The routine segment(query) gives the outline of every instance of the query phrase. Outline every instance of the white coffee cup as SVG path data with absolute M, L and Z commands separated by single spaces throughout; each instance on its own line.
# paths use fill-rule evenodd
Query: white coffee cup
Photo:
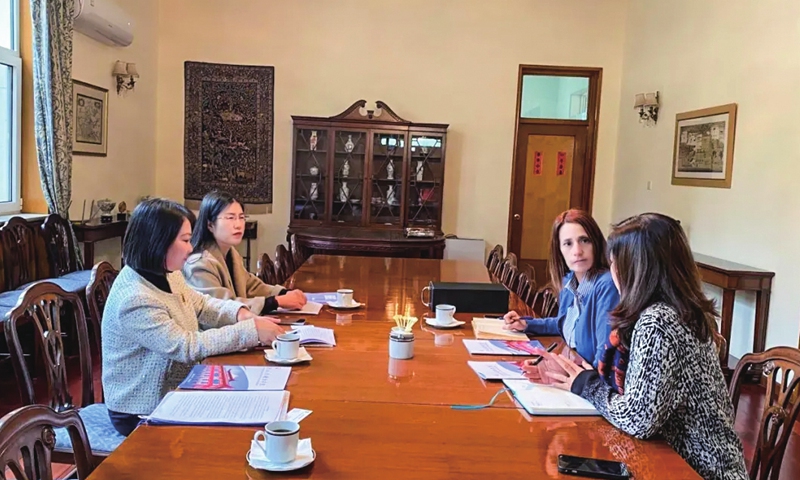
M 347 307 L 352 306 L 353 302 L 353 289 L 338 289 L 337 292 L 337 304 L 340 306 Z
M 265 430 L 260 430 L 254 433 L 254 440 L 262 449 L 269 462 L 276 463 L 286 463 L 294 461 L 297 455 L 297 450 L 299 438 L 299 423 L 291 421 L 276 421 L 265 425 Z M 262 447 L 262 439 L 264 443 Z
M 277 336 L 277 339 L 272 343 L 272 347 L 278 358 L 286 360 L 292 360 L 298 357 L 299 351 L 299 342 L 300 338 L 298 334 L 294 333 L 288 333 Z
M 436 306 L 435 323 L 439 325 L 447 325 L 451 324 L 454 320 L 454 315 L 456 311 L 456 307 L 452 305 L 446 304 L 440 304 Z

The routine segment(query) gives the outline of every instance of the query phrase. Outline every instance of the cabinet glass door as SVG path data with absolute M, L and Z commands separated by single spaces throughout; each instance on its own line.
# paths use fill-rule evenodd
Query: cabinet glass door
M 362 208 L 364 179 L 364 170 L 367 147 L 367 131 L 358 131 L 336 130 L 334 136 L 333 189 L 332 212 L 332 221 L 340 223 L 361 224 L 363 212 Z
M 327 176 L 327 165 L 328 133 L 326 129 L 296 129 L 295 148 L 296 170 L 294 174 L 294 193 L 295 191 L 293 218 L 301 220 L 325 220 L 327 191 L 326 184 Z
M 403 191 L 402 187 L 403 163 L 406 147 L 406 135 L 402 133 L 389 133 L 377 132 L 373 134 L 371 172 L 370 223 L 385 225 L 401 225 L 401 211 Z
M 409 169 L 409 190 L 407 204 L 407 225 L 412 226 L 434 226 L 439 225 L 441 213 L 441 205 L 443 178 L 443 137 L 439 135 L 424 135 L 412 133 Z

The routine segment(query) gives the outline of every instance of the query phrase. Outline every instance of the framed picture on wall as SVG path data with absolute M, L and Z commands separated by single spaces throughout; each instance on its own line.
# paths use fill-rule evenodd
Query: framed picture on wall
M 108 127 L 108 90 L 76 80 L 73 80 L 73 153 L 81 155 L 107 156 Z
M 737 106 L 735 103 L 678 114 L 676 118 L 672 178 L 672 185 L 697 186 L 727 188 L 731 188 Z

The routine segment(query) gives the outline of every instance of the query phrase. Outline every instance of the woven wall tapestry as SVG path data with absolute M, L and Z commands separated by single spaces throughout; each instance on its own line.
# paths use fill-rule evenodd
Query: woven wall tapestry
M 274 66 L 246 66 L 190 62 L 185 62 L 185 174 L 184 197 L 188 200 L 201 200 L 204 195 L 214 189 L 227 191 L 244 203 L 257 204 L 272 204 Z

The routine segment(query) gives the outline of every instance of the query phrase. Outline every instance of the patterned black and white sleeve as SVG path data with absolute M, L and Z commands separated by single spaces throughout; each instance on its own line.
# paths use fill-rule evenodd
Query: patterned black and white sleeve
M 649 438 L 657 432 L 682 400 L 682 389 L 678 388 L 680 369 L 680 363 L 675 332 L 666 331 L 660 314 L 664 310 L 645 313 L 638 321 L 633 334 L 629 365 L 625 379 L 624 395 L 620 395 L 601 378 L 595 370 L 584 371 L 578 376 L 573 384 L 572 391 L 591 402 L 604 417 L 614 425 L 629 434 L 642 439 Z M 690 375 L 690 371 L 683 374 Z

